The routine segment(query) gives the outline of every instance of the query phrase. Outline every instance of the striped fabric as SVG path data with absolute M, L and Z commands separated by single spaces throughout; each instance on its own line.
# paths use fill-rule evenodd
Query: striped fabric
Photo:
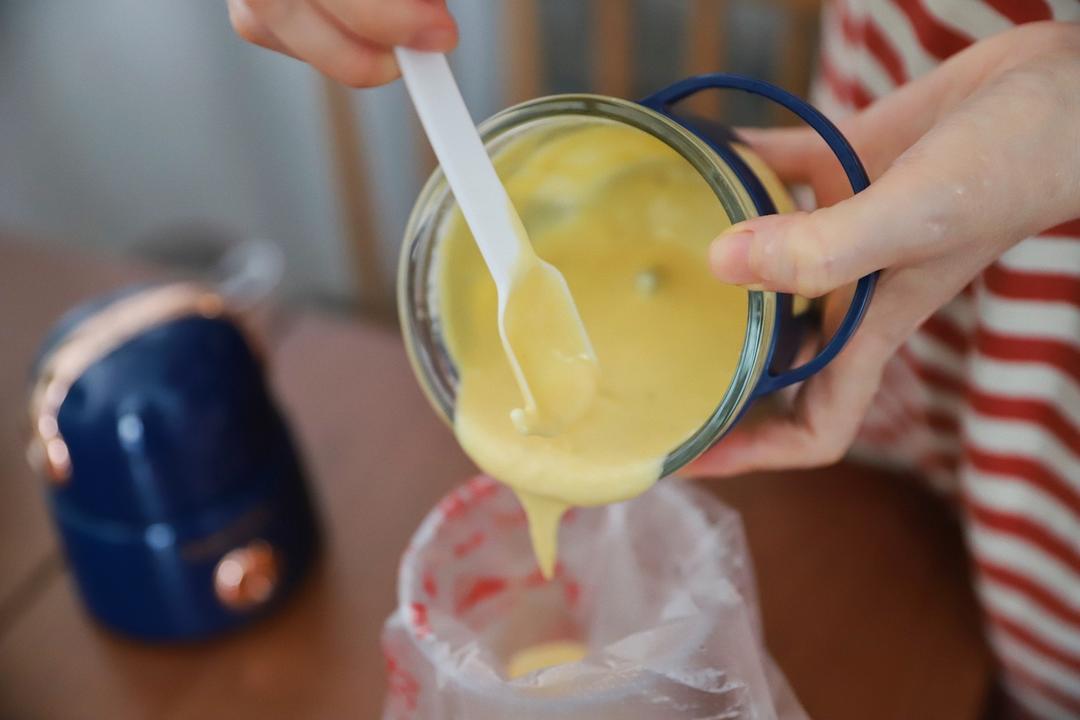
M 929 319 L 893 360 L 855 446 L 858 455 L 918 470 L 938 489 L 954 497 L 963 514 L 988 633 L 1003 669 L 1006 685 L 1024 713 L 1039 719 L 1080 718 L 1080 222 L 1076 220 L 1020 243 L 995 262 L 959 296 Z M 820 107 L 836 116 L 856 111 L 974 42 L 1023 22 L 1051 19 L 1080 21 L 1080 0 L 834 0 L 824 11 L 822 54 L 814 96 Z

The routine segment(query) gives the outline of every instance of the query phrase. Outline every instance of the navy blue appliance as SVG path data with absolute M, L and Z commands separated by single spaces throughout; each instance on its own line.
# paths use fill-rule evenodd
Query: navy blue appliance
M 35 364 L 30 399 L 31 440 L 28 456 L 47 481 L 48 498 L 73 577 L 89 611 L 108 627 L 142 639 L 160 641 L 200 638 L 241 626 L 279 603 L 297 583 L 313 561 L 318 533 L 297 450 L 266 382 L 261 361 L 241 326 L 221 297 L 206 287 L 188 282 L 134 288 L 75 309 L 58 323 Z

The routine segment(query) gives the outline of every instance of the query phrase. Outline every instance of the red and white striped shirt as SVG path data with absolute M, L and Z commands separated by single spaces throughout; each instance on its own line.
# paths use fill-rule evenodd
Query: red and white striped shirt
M 892 361 L 856 445 L 859 454 L 917 469 L 942 491 L 954 495 L 962 512 L 990 640 L 1002 665 L 1008 690 L 1026 712 L 1037 718 L 1080 718 L 1080 223 L 1079 219 L 1017 244 L 982 273 L 967 290 L 929 319 Z M 1080 21 L 1080 0 L 833 0 L 824 11 L 822 54 L 814 101 L 835 117 L 858 110 L 976 41 L 1024 22 L 1052 19 Z

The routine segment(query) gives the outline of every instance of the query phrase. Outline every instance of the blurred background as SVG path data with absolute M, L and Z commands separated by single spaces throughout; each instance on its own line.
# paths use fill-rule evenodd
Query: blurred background
M 231 31 L 223 1 L 149 2 L 142 0 L 0 0 L 0 231 L 43 243 L 67 245 L 188 265 L 197 264 L 204 249 L 223 238 L 257 236 L 274 240 L 285 249 L 288 269 L 284 291 L 290 299 L 381 315 L 391 307 L 397 248 L 411 205 L 434 162 L 400 82 L 376 90 L 353 91 L 327 81 L 307 66 L 242 42 Z M 723 70 L 757 76 L 805 95 L 813 64 L 820 0 L 449 0 L 461 28 L 461 45 L 451 58 L 471 112 L 478 121 L 515 101 L 556 92 L 592 91 L 633 98 L 643 96 L 690 73 Z M 737 124 L 782 123 L 754 102 L 732 97 L 709 108 Z
M 192 412 L 187 400 L 230 399 L 260 372 L 207 359 L 187 336 L 146 360 L 160 375 L 129 372 L 114 362 L 116 386 L 76 395 L 101 423 L 87 423 L 86 446 L 106 462 L 89 483 L 55 484 L 33 474 L 24 457 L 31 428 L 61 429 L 27 416 L 27 372 L 47 330 L 66 308 L 142 279 L 162 279 L 146 260 L 182 270 L 205 269 L 225 243 L 251 237 L 272 240 L 284 250 L 286 301 L 391 321 L 399 239 L 420 186 L 435 164 L 401 83 L 357 92 L 324 79 L 307 65 L 244 43 L 232 33 L 223 0 L 0 0 L 0 720 L 377 717 L 384 689 L 402 679 L 380 653 L 380 627 L 394 607 L 398 556 L 420 519 L 447 490 L 476 471 L 417 388 L 399 337 L 374 322 L 342 322 L 321 312 L 284 313 L 286 328 L 252 351 L 271 360 L 265 371 L 307 472 L 271 452 L 265 465 L 309 483 L 324 544 L 311 576 L 287 607 L 264 624 L 201 644 L 153 646 L 107 631 L 88 614 L 56 530 L 65 522 L 154 552 L 144 577 L 154 591 L 187 572 L 211 583 L 168 596 L 169 617 L 219 619 L 246 586 L 261 605 L 278 577 L 262 531 L 279 518 L 283 527 L 307 528 L 295 494 L 274 505 L 256 471 L 241 495 L 255 507 L 232 522 L 233 484 L 243 475 L 216 471 L 237 456 L 250 423 Z M 955 517 L 919 484 L 849 464 L 797 476 L 752 476 L 708 486 L 743 516 L 752 549 L 768 645 L 814 718 L 976 718 L 994 673 Z M 461 45 L 450 57 L 469 106 L 478 121 L 522 99 L 583 90 L 639 99 L 687 75 L 725 70 L 771 81 L 798 94 L 810 96 L 822 0 L 448 0 L 461 26 Z M 123 622 L 159 618 L 143 597 L 111 574 L 117 567 L 137 577 L 147 566 L 109 560 L 87 571 Z M 144 460 L 142 417 L 171 431 L 176 458 L 206 460 L 207 470 L 174 475 L 168 483 Z M 696 109 L 736 125 L 778 125 L 789 118 L 752 99 L 724 94 L 704 98 Z M 118 524 L 101 486 L 133 489 L 150 510 Z M 161 510 L 163 492 L 205 490 L 198 512 Z M 149 393 L 176 389 L 189 373 L 214 386 L 213 393 Z M 247 446 L 260 459 L 264 450 L 288 451 L 279 436 L 257 436 Z M 102 453 L 89 430 L 123 441 L 126 453 Z M 196 439 L 226 450 L 200 453 Z M 273 418 L 261 404 L 249 416 Z

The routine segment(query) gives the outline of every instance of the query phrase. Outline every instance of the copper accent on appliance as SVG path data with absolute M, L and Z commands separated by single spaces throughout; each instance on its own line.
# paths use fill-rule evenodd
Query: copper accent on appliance
M 175 283 L 153 288 L 119 300 L 76 326 L 46 357 L 30 394 L 29 409 L 31 437 L 26 456 L 34 469 L 56 484 L 65 484 L 71 476 L 71 461 L 67 446 L 58 428 L 58 412 L 70 388 L 88 367 L 140 332 L 152 327 L 187 315 L 220 316 L 224 310 L 224 304 L 219 296 L 201 286 L 190 283 Z
M 214 571 L 213 577 L 215 594 L 221 603 L 227 608 L 238 611 L 253 609 L 267 602 L 274 594 L 280 578 L 278 559 L 271 546 L 263 540 L 256 540 L 243 547 L 233 549 L 221 558 Z

